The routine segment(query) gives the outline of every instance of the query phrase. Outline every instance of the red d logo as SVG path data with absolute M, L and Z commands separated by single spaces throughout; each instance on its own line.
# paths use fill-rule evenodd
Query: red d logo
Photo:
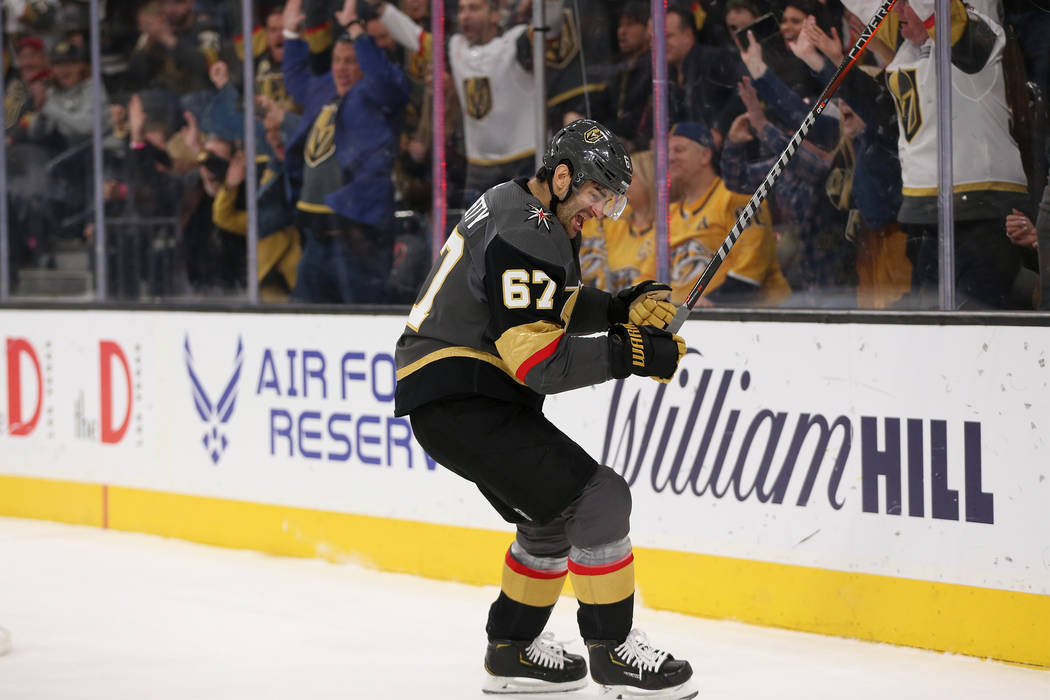
M 43 403 L 44 390 L 39 360 L 31 344 L 23 338 L 7 339 L 6 345 L 8 390 L 8 433 L 13 436 L 22 436 L 29 435 L 35 427 L 39 419 Z M 23 420 L 22 405 L 21 359 L 26 356 L 31 362 L 35 372 L 36 384 L 36 405 L 31 418 L 27 421 Z
M 100 372 L 100 399 L 101 439 L 103 443 L 115 444 L 121 440 L 126 432 L 130 422 L 133 400 L 131 375 L 126 357 L 118 344 L 112 341 L 102 340 L 99 344 Z M 112 376 L 112 366 L 114 357 L 118 360 L 123 371 L 126 393 L 125 414 L 119 427 L 114 429 L 112 397 L 113 397 Z

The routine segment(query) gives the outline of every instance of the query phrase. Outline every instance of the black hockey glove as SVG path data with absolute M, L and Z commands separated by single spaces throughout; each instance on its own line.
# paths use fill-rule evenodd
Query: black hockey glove
M 671 287 L 665 284 L 648 280 L 625 289 L 612 296 L 609 304 L 608 319 L 610 323 L 631 323 L 641 326 L 646 325 L 664 329 L 673 318 L 677 309 L 669 300 Z
M 618 324 L 611 327 L 609 331 L 610 357 L 613 376 L 617 378 L 623 378 L 631 374 L 650 377 L 666 383 L 673 377 L 679 362 L 686 352 L 686 344 L 682 338 L 665 330 L 648 326 L 637 326 L 633 324 Z

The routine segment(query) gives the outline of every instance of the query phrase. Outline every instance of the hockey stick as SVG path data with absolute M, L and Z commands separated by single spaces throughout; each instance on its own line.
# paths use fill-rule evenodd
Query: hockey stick
M 678 332 L 743 231 L 749 226 L 763 200 L 794 154 L 819 115 L 823 112 L 829 100 L 860 56 L 888 14 L 896 0 L 883 1 L 849 53 L 840 64 L 830 82 L 768 173 L 741 213 L 725 239 L 702 273 L 683 304 L 678 309 L 667 329 L 672 332 Z

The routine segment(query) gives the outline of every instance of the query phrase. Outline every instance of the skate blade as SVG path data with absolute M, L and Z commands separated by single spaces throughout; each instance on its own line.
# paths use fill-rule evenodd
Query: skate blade
M 587 686 L 589 678 L 585 677 L 574 681 L 559 683 L 520 677 L 508 677 L 488 675 L 483 683 L 482 692 L 488 694 L 528 694 L 561 693 L 579 690 Z
M 648 690 L 627 686 L 600 686 L 599 697 L 605 700 L 689 700 L 698 696 L 699 691 L 690 680 L 675 687 L 656 690 Z

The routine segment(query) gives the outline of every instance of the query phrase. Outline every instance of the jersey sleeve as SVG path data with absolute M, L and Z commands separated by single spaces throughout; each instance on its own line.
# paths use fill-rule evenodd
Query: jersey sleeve
M 496 235 L 486 248 L 484 286 L 491 313 L 489 331 L 499 354 L 516 380 L 541 394 L 551 394 L 604 382 L 612 377 L 607 337 L 581 337 L 568 334 L 567 330 L 581 291 L 577 284 L 567 288 L 565 268 L 543 256 L 525 251 L 503 236 Z

